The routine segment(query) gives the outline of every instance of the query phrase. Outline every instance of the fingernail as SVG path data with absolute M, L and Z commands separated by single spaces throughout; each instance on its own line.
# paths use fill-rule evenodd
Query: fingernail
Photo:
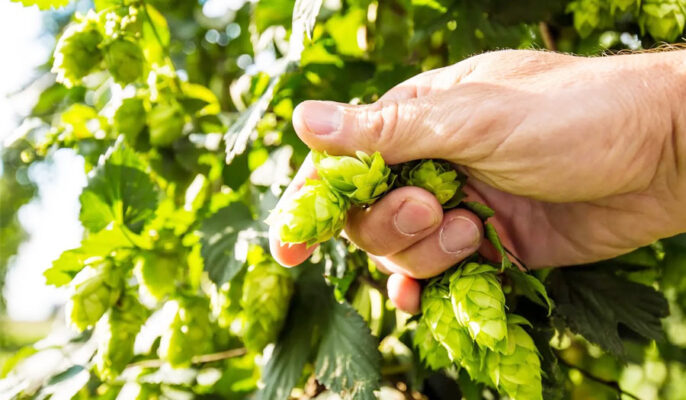
M 475 250 L 480 238 L 478 227 L 470 219 L 463 217 L 457 217 L 445 223 L 441 230 L 439 243 L 441 247 L 446 253 L 457 254 L 470 250 Z
M 438 221 L 438 217 L 430 206 L 427 205 L 418 201 L 408 199 L 401 205 L 394 218 L 394 225 L 398 231 L 406 235 L 412 235 L 420 232 L 434 225 Z
M 342 122 L 342 112 L 340 108 L 336 103 L 330 102 L 313 101 L 305 104 L 301 111 L 303 120 L 309 131 L 317 135 L 325 135 L 333 133 L 339 130 Z

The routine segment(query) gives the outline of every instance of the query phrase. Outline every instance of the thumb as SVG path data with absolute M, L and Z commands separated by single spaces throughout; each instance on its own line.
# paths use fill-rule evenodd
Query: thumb
M 327 101 L 305 101 L 297 106 L 293 114 L 293 125 L 298 135 L 310 148 L 336 155 L 352 155 L 359 150 L 369 153 L 380 151 L 387 163 L 392 164 L 423 158 L 445 158 L 448 153 L 444 139 L 436 138 L 440 135 L 433 127 L 439 125 L 431 122 L 436 113 L 422 99 L 412 98 L 403 100 L 385 99 L 369 105 L 352 105 Z

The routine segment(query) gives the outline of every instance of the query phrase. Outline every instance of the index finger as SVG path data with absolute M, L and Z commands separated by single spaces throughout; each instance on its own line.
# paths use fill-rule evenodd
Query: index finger
M 305 261 L 317 247 L 317 244 L 309 247 L 304 243 L 294 244 L 282 243 L 279 238 L 279 226 L 270 226 L 269 233 L 270 250 L 273 258 L 279 263 L 284 266 L 289 267 L 295 266 Z M 318 178 L 317 173 L 312 161 L 310 153 L 305 160 L 289 185 L 284 192 L 276 206 L 276 210 L 286 201 L 301 189 L 307 179 L 314 179 Z

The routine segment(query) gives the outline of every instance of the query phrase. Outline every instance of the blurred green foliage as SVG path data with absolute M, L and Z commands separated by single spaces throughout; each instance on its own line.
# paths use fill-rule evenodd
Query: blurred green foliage
M 498 394 L 452 368 L 432 372 L 420 360 L 412 341 L 431 349 L 417 321 L 391 307 L 382 293 L 385 279 L 363 253 L 340 241 L 327 242 L 303 268 L 287 270 L 258 269 L 269 277 L 256 284 L 253 272 L 264 262 L 253 249 L 267 249 L 265 217 L 274 206 L 279 192 L 309 151 L 297 138 L 289 121 L 295 104 L 310 98 L 359 103 L 372 102 L 396 84 L 420 72 L 448 65 L 480 52 L 506 48 L 548 49 L 586 55 L 652 48 L 664 41 L 682 40 L 686 2 L 682 0 L 354 0 L 318 2 L 279 0 L 240 2 L 169 0 L 97 0 L 76 3 L 81 12 L 56 34 L 57 50 L 42 72 L 56 79 L 42 90 L 30 116 L 29 132 L 3 149 L 0 182 L 0 278 L 25 235 L 17 221 L 16 211 L 36 194 L 26 172 L 30 164 L 45 162 L 57 148 L 68 148 L 83 157 L 90 180 L 81 195 L 80 221 L 87 230 L 80 247 L 65 251 L 44 274 L 49 284 L 67 287 L 72 295 L 67 306 L 77 330 L 57 329 L 46 340 L 16 351 L 2 370 L 1 398 L 212 398 L 243 399 L 330 398 L 334 391 L 346 398 L 392 398 L 471 399 L 498 398 Z M 519 293 L 517 283 L 533 276 L 510 274 L 500 277 L 507 294 L 507 304 L 534 324 L 529 330 L 540 353 L 545 399 L 613 399 L 617 398 L 686 399 L 686 239 L 682 235 L 598 265 L 536 273 L 556 305 L 550 316 L 540 292 Z M 258 299 L 269 306 L 253 313 L 245 299 Z M 48 9 L 67 1 L 21 1 Z M 251 342 L 244 335 L 259 328 L 261 337 Z M 443 366 L 437 353 L 430 365 Z

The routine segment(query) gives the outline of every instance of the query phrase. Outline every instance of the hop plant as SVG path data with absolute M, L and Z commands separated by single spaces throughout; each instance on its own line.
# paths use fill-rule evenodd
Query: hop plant
M 283 325 L 294 289 L 293 280 L 289 272 L 271 259 L 266 259 L 256 264 L 250 266 L 244 280 L 242 295 L 240 303 L 244 313 L 245 321 L 243 333 L 244 343 L 248 349 L 259 352 L 268 344 L 275 341 Z
M 639 4 L 639 0 L 612 0 L 611 3 L 611 9 L 612 13 L 614 13 L 618 10 L 622 12 L 625 12 L 630 10 Z
M 66 307 L 66 314 L 71 325 L 80 331 L 91 327 L 118 301 L 123 283 L 121 277 L 109 261 L 105 261 L 95 266 L 88 266 L 78 273 L 72 282 L 73 293 Z
M 327 183 L 336 191 L 350 200 L 355 205 L 368 205 L 373 203 L 389 189 L 394 179 L 390 169 L 385 163 L 380 153 L 376 152 L 370 156 L 360 151 L 356 152 L 356 157 L 342 156 L 331 156 L 315 151 L 312 155 L 315 167 L 321 179 Z
M 573 13 L 573 22 L 575 28 L 581 37 L 586 37 L 591 34 L 594 30 L 605 25 L 609 16 L 609 14 L 606 9 L 606 4 L 600 0 L 575 0 L 567 5 L 567 12 Z
M 89 12 L 81 22 L 70 25 L 64 33 L 57 43 L 54 53 L 54 60 L 52 71 L 57 74 L 56 80 L 69 88 L 80 83 L 82 78 L 86 76 L 90 73 L 99 65 L 103 58 L 103 55 L 100 47 L 103 37 L 99 30 L 97 17 L 95 13 Z
M 451 361 L 447 351 L 433 336 L 429 327 L 425 320 L 420 320 L 415 331 L 413 340 L 414 346 L 418 349 L 420 358 L 427 366 L 433 370 L 439 370 L 451 365 Z
M 542 400 L 541 366 L 538 351 L 530 335 L 522 328 L 520 324 L 530 324 L 521 316 L 511 315 L 508 321 L 508 329 L 507 346 L 502 353 L 490 352 L 487 356 L 486 364 L 493 383 L 501 390 L 514 400 Z
M 175 141 L 183 135 L 183 130 L 185 123 L 185 114 L 180 104 L 174 100 L 167 101 L 154 104 L 147 115 L 147 122 L 149 126 L 150 144 L 157 147 L 165 147 L 169 146 Z
M 444 346 L 450 359 L 456 364 L 465 368 L 473 379 L 491 385 L 490 377 L 485 370 L 485 354 L 477 347 L 467 331 L 457 320 L 452 309 L 449 290 L 445 282 L 436 281 L 429 285 L 425 290 L 422 296 L 422 321 L 426 323 L 435 340 Z M 444 276 L 441 280 L 446 280 Z
M 99 335 L 98 348 L 96 359 L 96 370 L 99 377 L 104 380 L 112 380 L 120 374 L 133 357 L 134 351 L 134 344 L 136 336 L 148 315 L 148 311 L 136 298 L 132 293 L 123 295 L 116 306 L 112 308 L 101 321 L 96 329 Z
M 497 270 L 492 266 L 475 263 L 468 263 L 456 271 L 450 278 L 450 293 L 453 310 L 459 324 L 467 329 L 470 335 L 480 346 L 484 346 L 493 351 L 501 351 L 506 345 L 505 340 L 507 336 L 507 320 L 505 310 L 505 297 L 495 274 Z
M 647 30 L 653 38 L 660 40 L 673 41 L 683 33 L 686 22 L 686 4 L 681 0 L 643 0 L 639 20 L 642 30 Z
M 146 120 L 146 112 L 144 106 L 143 100 L 136 97 L 124 99 L 115 113 L 113 126 L 117 133 L 120 133 L 125 135 L 130 143 L 135 144 L 137 138 L 141 131 L 145 128 Z
M 342 230 L 346 219 L 346 213 L 351 205 L 346 199 L 339 195 L 325 182 L 320 180 L 307 180 L 306 184 L 284 205 L 272 213 L 268 221 L 272 225 L 279 227 L 280 240 L 285 243 L 306 243 L 310 245 L 326 241 L 335 236 Z
M 198 297 L 181 297 L 170 302 L 171 307 L 175 307 L 175 314 L 168 328 L 163 334 L 158 351 L 159 356 L 170 363 L 174 367 L 181 367 L 189 365 L 194 355 L 206 353 L 211 350 L 212 325 L 209 319 L 209 305 L 207 299 Z
M 415 164 L 405 165 L 401 171 L 401 180 L 404 185 L 421 187 L 432 193 L 445 208 L 450 208 L 456 206 L 461 199 L 461 192 L 459 191 L 461 184 L 458 178 L 457 172 L 448 162 L 431 160 L 425 160 Z
M 105 48 L 105 60 L 109 71 L 115 81 L 123 85 L 135 82 L 142 77 L 143 73 L 145 59 L 142 50 L 138 44 L 124 38 L 120 38 L 113 41 Z

